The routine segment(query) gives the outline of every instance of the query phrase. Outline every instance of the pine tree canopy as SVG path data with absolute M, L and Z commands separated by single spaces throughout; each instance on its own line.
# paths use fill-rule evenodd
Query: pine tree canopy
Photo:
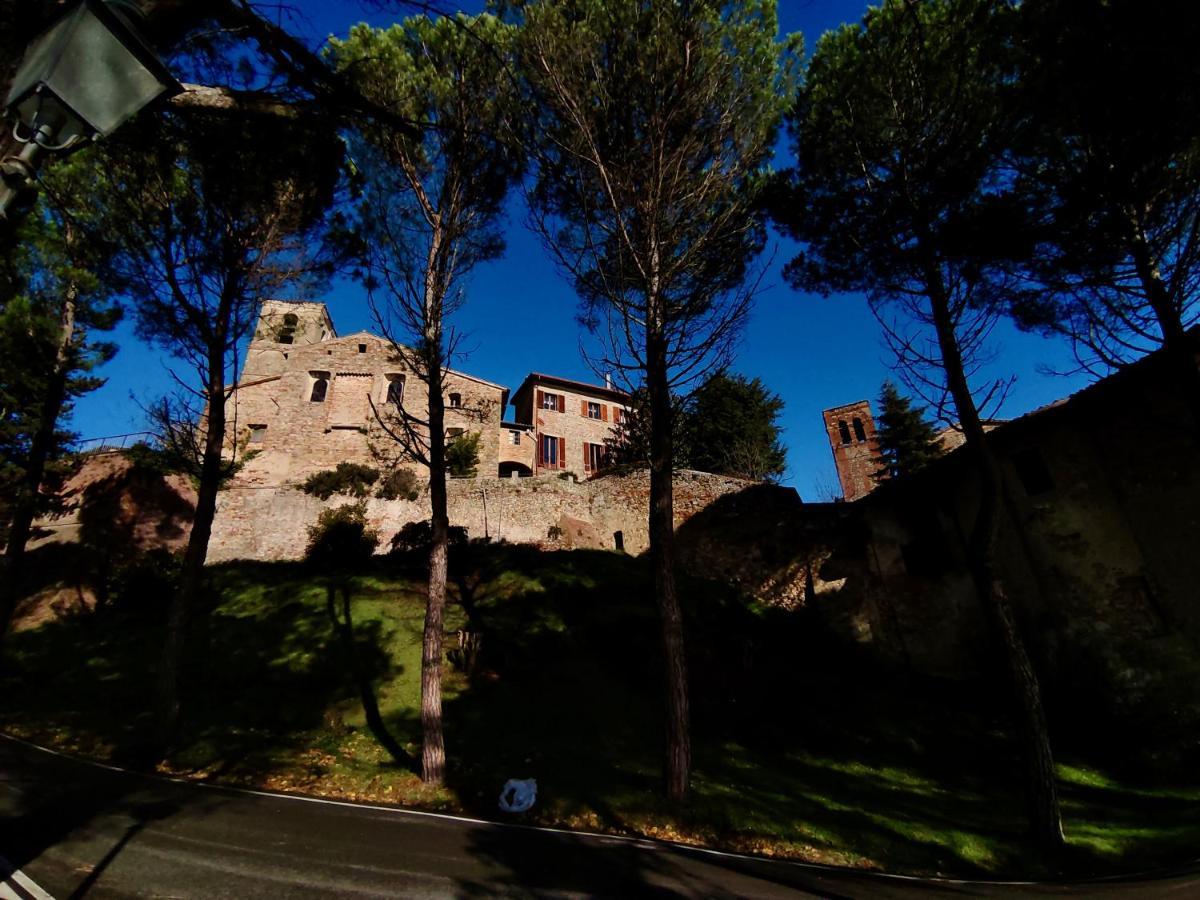
M 882 385 L 879 402 L 879 412 L 876 422 L 879 453 L 876 458 L 879 468 L 874 477 L 878 480 L 901 477 L 912 474 L 940 456 L 944 451 L 934 428 L 923 416 L 921 410 L 912 407 L 910 399 L 900 394 L 895 385 L 889 381 Z

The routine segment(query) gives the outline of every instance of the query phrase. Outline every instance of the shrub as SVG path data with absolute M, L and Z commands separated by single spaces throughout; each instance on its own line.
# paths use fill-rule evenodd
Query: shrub
M 302 485 L 302 490 L 306 493 L 325 500 L 335 494 L 364 498 L 368 495 L 370 487 L 379 479 L 379 471 L 369 466 L 348 462 L 338 463 L 335 469 L 318 472 L 309 476 Z
M 375 494 L 377 498 L 387 500 L 395 500 L 399 499 L 414 500 L 419 496 L 419 489 L 417 477 L 412 470 L 404 468 L 397 468 L 383 478 Z
M 448 474 L 452 477 L 458 478 L 475 477 L 478 470 L 480 434 L 474 432 L 459 435 L 447 444 L 445 457 Z
M 182 555 L 163 548 L 156 548 L 123 561 L 114 566 L 108 577 L 108 595 L 113 608 L 132 613 L 145 613 L 156 609 L 165 610 L 168 599 L 177 588 L 182 570 Z
M 366 519 L 366 503 L 360 502 L 321 511 L 316 524 L 308 528 L 308 542 L 305 553 L 306 560 L 324 570 L 349 569 L 369 561 L 379 543 L 379 534 L 374 530 L 369 528 Z
M 432 544 L 432 530 L 431 523 L 427 520 L 412 522 L 405 524 L 391 541 L 391 550 L 396 553 L 428 553 Z M 468 532 L 466 528 L 461 526 L 449 526 L 448 541 L 451 547 L 465 545 L 468 540 Z

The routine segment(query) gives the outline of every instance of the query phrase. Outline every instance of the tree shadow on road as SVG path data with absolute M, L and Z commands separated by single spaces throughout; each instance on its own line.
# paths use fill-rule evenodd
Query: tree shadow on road
M 50 849 L 67 847 L 70 857 L 85 874 L 69 895 L 72 899 L 86 896 L 100 881 L 125 848 L 147 826 L 187 810 L 191 814 L 207 814 L 221 804 L 222 798 L 159 780 L 107 771 L 80 761 L 52 755 L 8 740 L 0 740 L 0 767 L 9 773 L 4 799 L 5 816 L 0 822 L 0 854 L 18 870 L 29 865 Z

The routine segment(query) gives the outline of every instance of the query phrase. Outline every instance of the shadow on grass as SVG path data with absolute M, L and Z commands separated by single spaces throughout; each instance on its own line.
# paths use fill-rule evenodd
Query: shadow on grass
M 484 637 L 470 671 L 446 670 L 444 707 L 450 794 L 422 793 L 414 776 L 393 761 L 419 743 L 420 571 L 382 560 L 353 578 L 354 678 L 329 615 L 326 583 L 295 564 L 236 564 L 212 569 L 213 590 L 223 598 L 197 623 L 185 678 L 185 737 L 171 764 L 194 772 L 256 783 L 280 775 L 286 787 L 351 789 L 357 796 L 455 808 L 494 818 L 499 790 L 507 778 L 538 778 L 538 805 L 516 821 L 715 842 L 746 852 L 783 852 L 831 863 L 953 875 L 1042 874 L 1026 859 L 1017 757 L 1002 705 L 1003 688 L 982 682 L 944 683 L 881 667 L 833 641 L 807 613 L 756 609 L 712 584 L 684 579 L 694 715 L 695 775 L 691 804 L 675 808 L 660 798 L 661 684 L 658 627 L 646 561 L 601 551 L 542 553 L 528 547 L 470 546 L 451 556 L 463 608 L 448 608 L 447 629 L 462 625 Z M 146 725 L 161 625 L 115 612 L 61 620 L 13 637 L 14 670 L 0 685 L 13 702 L 0 716 L 32 733 L 63 731 L 102 753 L 134 746 Z M 1158 795 L 1079 777 L 1063 781 L 1068 834 L 1079 837 L 1074 872 L 1100 873 L 1180 856 L 1200 832 L 1196 816 L 1177 790 Z M 597 884 L 633 882 L 655 891 L 667 876 L 619 853 Z M 382 732 L 394 738 L 390 758 L 346 717 L 356 718 L 364 683 L 373 688 Z M 504 842 L 477 848 L 534 886 L 542 883 Z
M 253 778 L 291 764 L 297 753 L 311 748 L 313 732 L 326 728 L 338 731 L 341 723 L 330 719 L 330 711 L 349 707 L 360 697 L 358 676 L 372 683 L 392 681 L 403 674 L 384 649 L 383 621 L 353 621 L 355 673 L 347 670 L 345 650 L 326 613 L 324 589 L 294 565 L 252 564 L 213 570 L 214 591 L 236 598 L 235 602 L 212 604 L 197 616 L 189 635 L 182 684 L 184 724 L 170 765 L 193 773 Z M 12 664 L 0 687 L 14 702 L 0 713 L 5 723 L 33 736 L 69 735 L 75 747 L 133 760 L 152 727 L 153 687 L 162 634 L 161 610 L 129 615 L 118 608 L 91 615 L 68 617 L 12 637 Z

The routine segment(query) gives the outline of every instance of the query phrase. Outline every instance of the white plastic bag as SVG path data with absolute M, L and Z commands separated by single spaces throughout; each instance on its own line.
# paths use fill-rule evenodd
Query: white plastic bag
M 536 779 L 509 779 L 505 784 L 500 795 L 499 804 L 502 811 L 513 813 L 524 812 L 532 807 L 536 799 L 537 784 Z

